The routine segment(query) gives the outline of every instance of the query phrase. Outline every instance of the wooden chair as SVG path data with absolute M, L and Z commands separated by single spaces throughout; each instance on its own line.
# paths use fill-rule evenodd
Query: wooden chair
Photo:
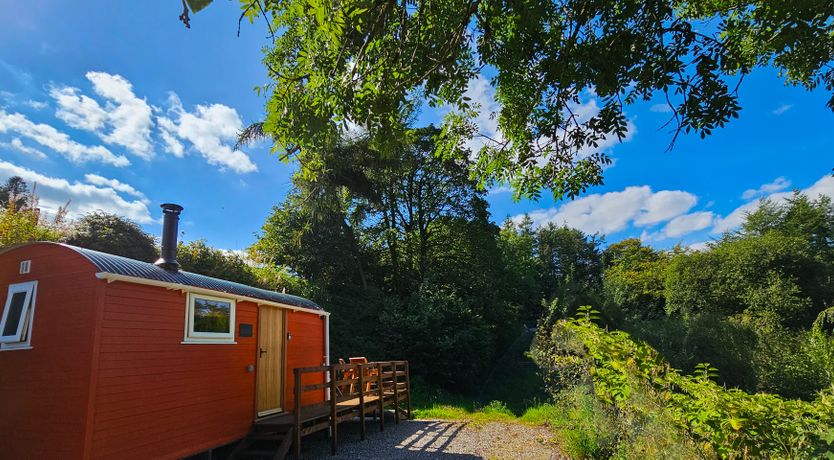
M 345 380 L 355 378 L 355 372 L 351 369 L 349 369 L 344 371 L 340 371 L 338 376 L 336 377 L 340 380 Z M 349 385 L 338 385 L 337 389 L 339 396 L 343 396 L 346 394 L 345 390 Z M 338 363 L 342 365 L 346 364 L 343 358 L 339 358 Z M 349 391 L 351 392 L 353 391 L 353 387 L 354 386 L 350 385 Z
M 373 385 L 376 380 L 375 378 L 379 372 L 377 368 L 372 368 L 370 369 L 366 369 L 365 373 L 363 374 L 363 378 L 365 382 L 365 386 L 364 390 L 366 393 L 370 391 Z M 351 364 L 369 364 L 367 357 L 350 357 L 349 360 Z

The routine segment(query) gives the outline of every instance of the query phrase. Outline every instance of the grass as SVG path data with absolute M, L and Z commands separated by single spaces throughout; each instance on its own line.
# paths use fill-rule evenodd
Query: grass
M 624 459 L 698 458 L 697 449 L 685 441 L 669 421 L 660 416 L 639 420 L 628 419 L 597 399 L 589 385 L 580 385 L 563 391 L 555 401 L 549 403 L 536 367 L 526 354 L 533 335 L 522 335 L 496 364 L 496 370 L 486 379 L 484 387 L 475 395 L 459 395 L 433 387 L 418 379 L 412 379 L 412 407 L 415 418 L 463 421 L 476 426 L 492 422 L 513 423 L 547 427 L 562 450 L 573 458 L 592 459 Z
M 533 331 L 525 330 L 496 363 L 493 371 L 484 381 L 482 388 L 474 395 L 457 395 L 441 389 L 435 388 L 417 379 L 412 382 L 412 405 L 415 418 L 422 419 L 461 420 L 477 424 L 491 422 L 530 422 L 536 418 L 533 413 L 543 414 L 551 405 L 540 403 L 547 399 L 543 382 L 537 371 L 538 367 L 527 355 L 534 335 Z
M 494 401 L 486 406 L 478 409 L 470 409 L 465 407 L 446 404 L 435 404 L 429 407 L 418 409 L 414 411 L 415 418 L 422 419 L 457 420 L 466 421 L 476 425 L 492 422 L 514 422 L 518 418 L 507 408 L 505 404 L 499 401 Z

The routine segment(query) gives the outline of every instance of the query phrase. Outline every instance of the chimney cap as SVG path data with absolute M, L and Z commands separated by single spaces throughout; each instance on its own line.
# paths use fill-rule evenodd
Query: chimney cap
M 175 212 L 177 213 L 181 212 L 184 208 L 180 205 L 173 203 L 164 203 L 159 206 L 165 211 Z

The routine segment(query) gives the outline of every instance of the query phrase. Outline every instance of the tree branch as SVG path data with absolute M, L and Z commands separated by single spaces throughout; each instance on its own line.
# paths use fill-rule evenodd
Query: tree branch
M 187 29 L 190 29 L 190 20 L 188 8 L 186 1 L 187 0 L 182 0 L 183 10 L 182 14 L 179 16 L 179 20 L 184 24 Z

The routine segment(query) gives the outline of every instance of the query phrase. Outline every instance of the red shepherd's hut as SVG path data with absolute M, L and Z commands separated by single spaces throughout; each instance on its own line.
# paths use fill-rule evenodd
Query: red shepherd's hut
M 208 450 L 244 437 L 256 418 L 293 408 L 293 368 L 319 366 L 328 363 L 328 313 L 310 300 L 178 270 L 176 259 L 176 240 L 179 205 L 163 205 L 165 219 L 161 259 L 154 264 L 57 243 L 31 243 L 0 251 L 0 307 L 0 457 L 7 459 L 38 458 L 111 458 L 126 459 L 177 458 Z M 304 393 L 305 404 L 326 400 L 323 391 Z

